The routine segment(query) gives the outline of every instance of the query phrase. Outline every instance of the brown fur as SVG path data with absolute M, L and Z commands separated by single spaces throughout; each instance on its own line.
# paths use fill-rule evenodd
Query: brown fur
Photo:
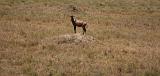
M 86 29 L 87 23 L 83 21 L 78 20 L 73 16 L 71 16 L 71 21 L 73 25 L 75 34 L 76 32 L 76 27 L 82 27 L 83 31 L 83 35 L 84 34 L 86 33 Z

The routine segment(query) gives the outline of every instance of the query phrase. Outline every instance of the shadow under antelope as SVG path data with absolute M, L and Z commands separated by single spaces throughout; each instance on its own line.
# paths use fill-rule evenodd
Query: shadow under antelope
M 76 32 L 76 27 L 82 27 L 83 31 L 83 36 L 85 34 L 87 30 L 86 29 L 87 23 L 83 21 L 78 20 L 74 17 L 76 16 L 69 16 L 71 17 L 71 21 L 73 25 L 75 34 Z

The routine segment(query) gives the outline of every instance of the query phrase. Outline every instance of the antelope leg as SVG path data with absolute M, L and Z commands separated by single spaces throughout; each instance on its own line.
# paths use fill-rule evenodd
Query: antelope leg
M 76 34 L 76 26 L 74 26 L 74 31 Z
M 86 28 L 85 27 L 81 27 L 83 28 L 83 34 L 86 33 Z

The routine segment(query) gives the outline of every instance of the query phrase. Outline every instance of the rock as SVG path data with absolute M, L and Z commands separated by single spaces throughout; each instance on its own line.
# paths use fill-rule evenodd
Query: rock
M 50 38 L 45 39 L 44 38 L 43 43 L 47 43 L 45 42 L 50 43 L 63 44 L 67 44 L 80 43 L 91 43 L 95 41 L 95 38 L 91 36 L 87 35 L 83 35 L 78 33 L 76 34 L 69 34 L 61 35 Z

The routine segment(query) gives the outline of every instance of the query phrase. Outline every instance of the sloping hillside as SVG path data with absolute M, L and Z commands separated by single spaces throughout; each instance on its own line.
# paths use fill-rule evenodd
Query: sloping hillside
M 160 74 L 160 8 L 160 0 L 0 0 L 0 76 L 159 76 Z M 70 15 L 75 15 L 79 19 L 86 21 L 88 23 L 87 34 L 82 36 L 82 32 L 81 28 L 78 28 L 78 33 L 74 34 L 72 25 L 70 21 Z

